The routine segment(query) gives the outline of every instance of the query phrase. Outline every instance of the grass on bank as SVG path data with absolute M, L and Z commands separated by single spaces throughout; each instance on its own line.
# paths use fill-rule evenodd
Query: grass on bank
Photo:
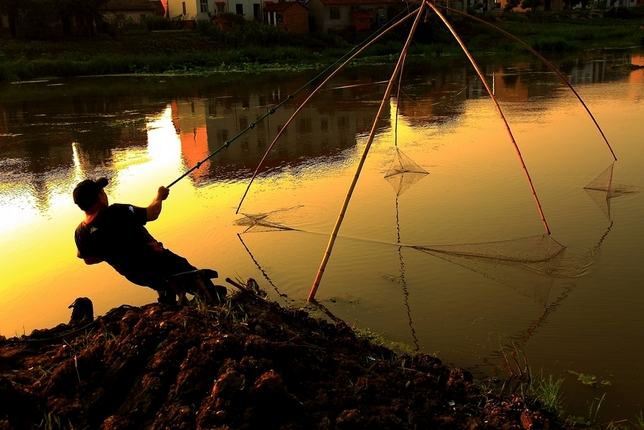
M 144 73 L 206 73 L 234 71 L 257 72 L 265 69 L 315 67 L 331 64 L 367 37 L 366 33 L 347 32 L 334 34 L 316 33 L 305 35 L 293 35 L 274 27 L 252 22 L 236 26 L 228 33 L 206 22 L 199 22 L 195 31 L 177 31 L 170 26 L 165 30 L 155 30 L 163 27 L 155 20 L 154 25 L 133 27 L 119 34 L 64 38 L 49 40 L 0 39 L 0 81 L 29 80 L 45 76 L 67 77 L 89 75 Z M 481 16 L 500 28 L 513 34 L 540 52 L 584 50 L 596 47 L 621 47 L 644 46 L 644 5 L 622 13 L 626 18 L 614 12 L 614 17 L 598 18 L 595 11 L 583 11 L 575 13 L 506 13 L 500 16 Z M 452 24 L 472 53 L 490 52 L 499 53 L 525 52 L 524 48 L 489 27 L 462 18 L 454 19 Z M 409 55 L 419 58 L 463 55 L 454 39 L 437 17 L 419 25 Z M 394 61 L 402 49 L 408 27 L 396 30 L 365 51 L 358 62 Z

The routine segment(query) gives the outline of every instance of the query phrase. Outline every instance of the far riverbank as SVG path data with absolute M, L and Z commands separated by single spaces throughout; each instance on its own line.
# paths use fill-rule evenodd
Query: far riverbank
M 311 34 L 302 36 L 290 35 L 261 24 L 252 23 L 241 26 L 230 33 L 223 33 L 214 26 L 200 25 L 194 31 L 152 31 L 137 29 L 112 35 L 103 34 L 91 37 L 60 38 L 55 40 L 0 39 L 0 82 L 28 80 L 41 78 L 134 73 L 193 74 L 223 73 L 232 71 L 257 72 L 268 69 L 320 68 L 331 64 L 369 36 L 368 33 Z M 623 48 L 644 45 L 644 6 L 639 6 L 627 14 L 594 10 L 529 13 L 511 13 L 477 16 L 514 35 L 541 53 L 583 50 L 601 47 Z M 469 50 L 476 54 L 516 54 L 526 52 L 523 47 L 488 26 L 459 17 L 454 19 L 453 25 Z M 443 24 L 435 17 L 419 27 L 409 54 L 411 58 L 438 58 L 464 55 L 459 46 Z M 408 29 L 401 27 L 372 46 L 356 61 L 361 63 L 393 61 L 401 51 Z

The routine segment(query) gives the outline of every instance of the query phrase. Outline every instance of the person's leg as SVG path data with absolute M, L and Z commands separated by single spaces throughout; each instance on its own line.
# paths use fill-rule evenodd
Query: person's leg
M 164 250 L 159 256 L 157 263 L 158 271 L 162 273 L 165 279 L 169 279 L 173 275 L 181 273 L 190 272 L 198 270 L 195 266 L 191 265 L 186 258 L 180 256 L 165 248 Z M 197 286 L 192 279 L 187 278 L 182 280 L 181 280 L 179 284 L 169 284 L 174 286 L 174 290 L 179 297 L 183 298 L 186 292 L 194 295 L 198 289 Z

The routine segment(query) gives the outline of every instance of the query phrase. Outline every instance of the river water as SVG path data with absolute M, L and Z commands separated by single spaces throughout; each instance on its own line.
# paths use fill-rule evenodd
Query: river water
M 315 296 L 325 313 L 380 334 L 404 351 L 435 353 L 448 364 L 470 369 L 476 377 L 508 377 L 505 355 L 529 364 L 532 372 L 563 379 L 563 402 L 570 414 L 587 417 L 601 400 L 600 420 L 631 419 L 644 410 L 644 315 L 644 266 L 642 262 L 644 187 L 644 69 L 631 69 L 624 64 L 644 65 L 643 52 L 603 50 L 552 60 L 584 100 L 606 137 L 607 143 L 578 99 L 547 67 L 532 59 L 505 61 L 484 60 L 480 64 L 503 112 L 526 167 L 525 171 L 502 119 L 471 66 L 458 60 L 406 65 L 399 97 L 395 87 L 377 122 L 372 143 Z M 306 301 L 370 134 L 393 66 L 345 69 L 306 104 L 277 141 L 239 207 L 254 170 L 280 130 L 321 79 L 309 82 L 316 72 L 214 75 L 205 77 L 133 76 L 44 80 L 0 86 L 0 335 L 15 336 L 67 321 L 75 297 L 90 297 L 98 316 L 121 304 L 142 305 L 156 300 L 154 291 L 130 284 L 105 264 L 87 266 L 77 257 L 72 233 L 83 216 L 70 197 L 75 184 L 85 178 L 107 177 L 109 201 L 148 206 L 160 185 L 169 185 L 210 154 L 218 153 L 172 186 L 160 218 L 147 227 L 167 247 L 200 267 L 217 269 L 221 279 L 254 277 L 274 301 L 324 314 Z M 403 176 L 389 170 L 400 153 L 409 167 Z M 547 242 L 547 257 L 532 257 Z M 260 118 L 264 118 L 246 133 L 238 134 Z

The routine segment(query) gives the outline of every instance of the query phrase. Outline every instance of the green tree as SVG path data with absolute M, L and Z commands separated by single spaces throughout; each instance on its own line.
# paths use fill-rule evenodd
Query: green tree
M 521 4 L 521 0 L 508 0 L 505 6 L 504 5 L 504 9 L 506 12 L 509 11 L 513 10 L 513 9 Z
M 62 20 L 66 20 L 72 17 L 76 17 L 78 25 L 85 26 L 89 29 L 90 34 L 92 34 L 95 25 L 97 25 L 103 21 L 103 17 L 102 10 L 109 0 L 54 0 L 56 10 Z
M 55 11 L 52 2 L 47 0 L 0 0 L 0 13 L 6 15 L 8 18 L 12 36 L 17 37 L 23 37 L 33 39 L 52 38 L 55 32 L 51 24 L 56 20 Z
M 532 10 L 536 10 L 540 7 L 543 6 L 543 0 L 522 0 L 521 4 L 521 8 L 525 9 L 530 8 L 532 8 Z

